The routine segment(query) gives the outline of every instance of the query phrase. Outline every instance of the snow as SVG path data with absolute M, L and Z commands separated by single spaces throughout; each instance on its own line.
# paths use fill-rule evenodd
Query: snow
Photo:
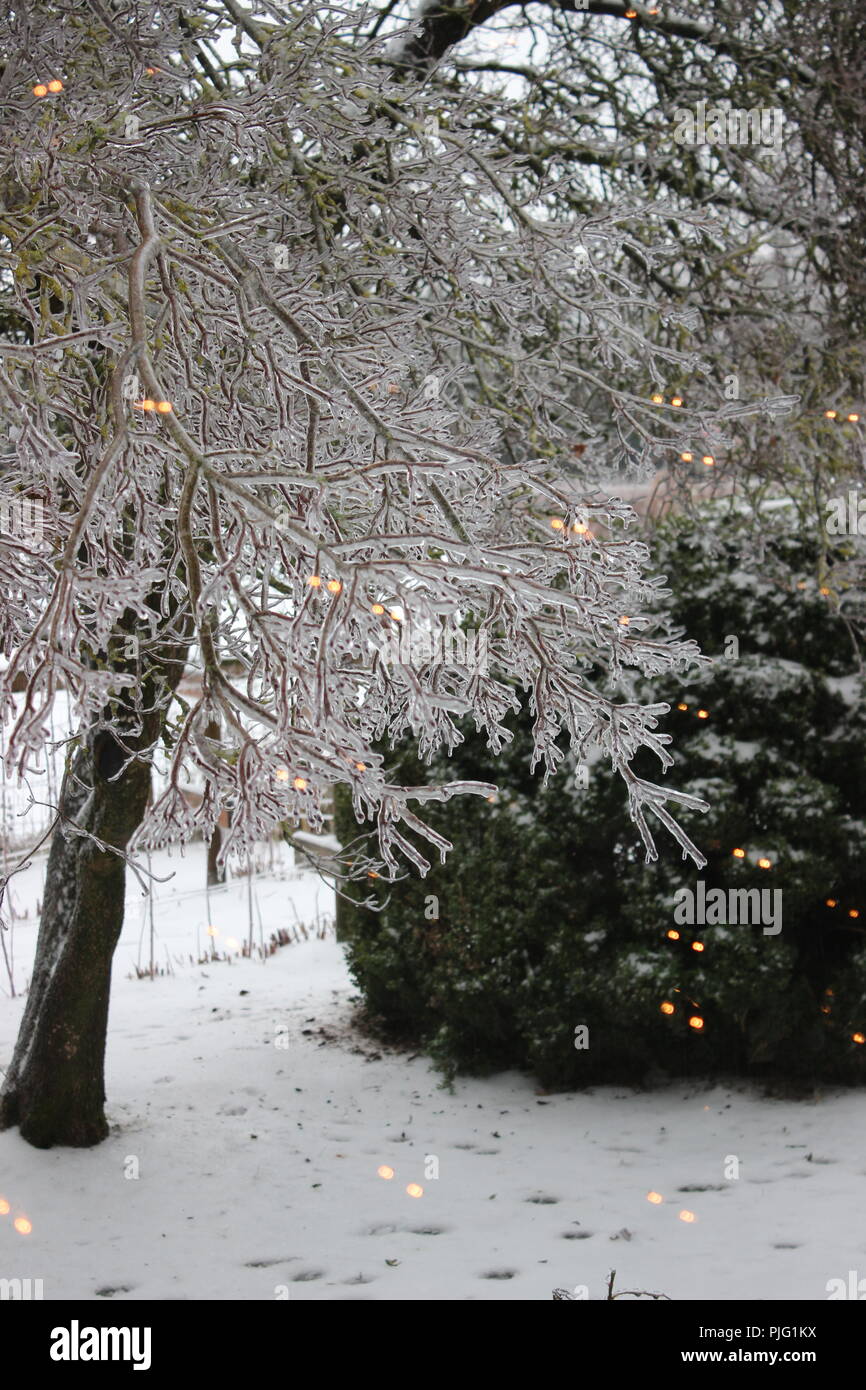
M 154 873 L 178 870 L 177 879 L 157 887 L 155 917 L 159 956 L 172 959 L 174 973 L 138 980 L 132 967 L 147 955 L 145 905 L 134 881 L 114 974 L 107 1075 L 110 1139 L 93 1150 L 34 1151 L 13 1131 L 0 1134 L 0 1192 L 12 1209 L 0 1222 L 0 1276 L 44 1279 L 45 1299 L 318 1300 L 548 1300 L 554 1287 L 586 1285 L 592 1299 L 604 1298 L 606 1275 L 616 1268 L 616 1287 L 664 1292 L 674 1299 L 826 1299 L 826 1281 L 866 1267 L 866 1233 L 856 1219 L 863 1187 L 862 1092 L 835 1091 L 813 1101 L 768 1100 L 757 1087 L 679 1082 L 646 1092 L 610 1087 L 548 1096 L 518 1073 L 460 1081 L 444 1090 L 426 1059 L 379 1048 L 354 1027 L 353 989 L 338 942 L 315 934 L 265 959 L 188 963 L 206 926 L 203 847 L 194 845 L 183 860 L 153 855 Z M 333 909 L 332 894 L 320 879 L 264 855 L 254 888 L 265 935 L 298 919 L 322 930 Z M 247 934 L 247 883 L 241 878 L 210 897 L 217 947 Z M 22 978 L 36 938 L 33 911 L 44 865 L 38 862 L 16 881 L 16 900 L 31 916 L 16 923 L 17 974 Z M 0 996 L 0 1064 L 8 1060 L 24 1001 Z M 30 1236 L 18 1236 L 11 1223 L 21 1213 L 33 1222 Z M 724 1177 L 730 1155 L 740 1159 L 739 1179 Z M 438 1159 L 439 1178 L 424 1176 L 427 1155 Z M 124 1177 L 133 1157 L 141 1167 L 138 1179 Z M 376 1175 L 382 1164 L 395 1170 L 392 1181 Z

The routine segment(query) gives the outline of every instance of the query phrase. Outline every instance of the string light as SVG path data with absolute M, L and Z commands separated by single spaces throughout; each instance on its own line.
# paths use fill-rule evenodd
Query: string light
M 693 461 L 694 457 L 693 453 L 687 451 L 680 454 L 681 461 L 688 463 Z
M 552 518 L 550 521 L 550 527 L 556 531 L 563 531 L 565 524 L 560 518 Z
M 705 709 L 700 709 L 696 712 L 698 719 L 705 719 L 709 717 L 709 712 Z
M 390 1180 L 394 1178 L 395 1172 L 389 1165 L 381 1165 L 377 1171 L 379 1177 L 385 1180 Z
M 10 1210 L 10 1204 L 4 1198 L 0 1198 L 0 1215 L 8 1215 Z
M 389 611 L 389 617 L 396 622 L 403 622 L 403 615 L 401 611 L 397 609 L 393 609 Z
M 772 866 L 771 860 L 767 858 L 759 858 L 757 862 L 759 868 L 766 870 L 770 869 Z
M 862 1045 L 866 1040 L 866 1035 L 860 1032 L 855 1032 L 852 1036 L 852 1040 L 855 1044 Z
M 851 909 L 848 913 L 849 917 L 853 919 L 858 919 L 860 914 L 858 909 Z
M 676 408 L 680 407 L 684 404 L 683 399 L 677 396 L 671 399 L 671 405 Z
M 293 779 L 293 787 L 300 792 L 306 790 L 308 784 L 305 778 L 298 776 Z
M 334 594 L 341 592 L 342 584 L 339 580 L 331 580 L 327 582 L 326 587 L 328 591 Z
M 679 703 L 677 706 L 678 710 L 682 711 L 686 711 L 689 707 L 687 703 Z
M 358 760 L 355 764 L 355 768 L 360 772 L 366 771 L 366 764 Z
M 656 1205 L 660 1204 L 664 1201 L 662 1194 L 652 1191 L 647 1194 L 647 1200 L 651 1203 Z
M 854 423 L 859 422 L 860 417 L 858 413 L 850 413 L 847 417 L 847 421 Z
M 702 463 L 707 466 L 712 466 L 715 464 L 715 460 L 714 456 L 707 454 L 702 457 Z
M 835 410 L 829 409 L 824 412 L 825 417 L 832 420 L 837 418 L 838 413 Z
M 689 1025 L 693 1030 L 698 1031 L 702 1030 L 704 1026 L 704 1022 L 703 1018 L 697 1015 L 692 1015 L 688 1021 Z
M 27 1217 L 22 1216 L 16 1218 L 13 1223 L 14 1228 L 20 1235 L 29 1235 L 32 1231 L 32 1224 Z
M 733 856 L 739 859 L 744 859 L 746 852 L 743 848 L 734 848 L 732 852 Z
M 321 576 L 315 574 L 307 578 L 306 582 L 308 586 L 315 588 L 321 587 L 322 581 Z
M 581 535 L 589 533 L 589 527 L 584 523 L 574 523 L 572 527 L 573 533 Z
M 408 1195 L 413 1198 L 420 1198 L 423 1194 L 423 1187 L 415 1183 L 410 1183 L 406 1189 Z
M 650 398 L 652 403 L 656 405 L 660 405 L 664 403 L 664 396 L 658 393 L 654 393 Z
M 381 876 L 375 871 L 371 870 L 367 872 L 367 877 L 373 879 L 377 879 Z
M 145 411 L 152 411 L 156 409 L 156 402 L 149 398 L 148 398 L 136 403 L 137 408 L 139 408 Z
M 372 606 L 372 612 L 378 616 L 385 614 L 385 609 L 383 605 L 379 603 L 374 603 Z
M 833 908 L 837 906 L 837 900 L 832 898 L 826 899 L 826 907 Z
M 49 93 L 57 94 L 63 90 L 63 83 L 58 79 L 52 79 L 47 85 Z
M 667 931 L 666 934 L 667 938 L 674 941 L 680 939 L 680 934 L 677 930 L 672 928 Z
M 679 1214 L 679 1219 L 686 1223 L 694 1223 L 697 1219 L 696 1214 L 688 1210 L 682 1210 Z
M 620 625 L 627 626 L 630 622 L 630 618 L 627 616 L 621 616 L 618 621 Z
M 669 1016 L 675 1013 L 675 1005 L 669 1001 L 664 1001 L 660 1006 L 660 1011 L 665 1015 Z
M 278 768 L 275 773 L 276 780 L 287 781 L 289 776 L 288 770 L 285 768 Z
M 156 411 L 163 414 L 171 413 L 173 409 L 172 403 L 166 400 L 162 400 L 156 403 Z
M 624 14 L 626 18 L 632 19 L 637 17 L 637 11 L 633 10 L 625 10 Z
M 699 953 L 703 952 L 705 948 L 704 943 L 697 941 L 693 941 L 691 948 L 692 950 Z

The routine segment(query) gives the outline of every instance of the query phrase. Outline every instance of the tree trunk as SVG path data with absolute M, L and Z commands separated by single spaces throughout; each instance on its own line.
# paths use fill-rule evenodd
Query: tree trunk
M 207 881 L 208 887 L 217 886 L 225 882 L 225 866 L 218 863 L 218 857 L 222 842 L 222 831 L 220 826 L 217 822 L 208 842 L 207 855 Z
M 160 712 L 184 669 L 179 649 L 176 658 L 144 682 L 143 717 L 119 698 L 110 709 L 112 726 L 87 737 L 64 776 L 60 797 L 61 821 L 52 839 L 32 982 L 15 1049 L 0 1096 L 0 1131 L 18 1124 L 22 1137 L 39 1149 L 61 1144 L 79 1147 L 94 1146 L 106 1137 L 104 1066 L 112 957 L 123 926 L 126 868 L 123 854 L 146 811 L 151 782 L 150 752 L 160 729 Z M 64 823 L 90 833 L 86 836 L 64 831 Z M 121 852 L 100 849 L 89 835 Z M 128 760 L 130 752 L 141 750 L 141 759 Z
M 208 843 L 207 856 L 207 887 L 217 886 L 225 882 L 225 865 L 218 864 L 218 857 L 222 844 L 222 831 L 218 822 L 214 828 Z M 221 733 L 221 725 L 219 719 L 214 719 L 208 722 L 205 732 L 205 737 L 219 743 Z

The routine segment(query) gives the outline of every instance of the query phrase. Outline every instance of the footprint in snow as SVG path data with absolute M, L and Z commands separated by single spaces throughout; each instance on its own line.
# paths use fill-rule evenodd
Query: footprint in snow
M 516 1276 L 517 1271 L 509 1270 L 495 1270 L 480 1274 L 480 1278 L 491 1280 L 509 1280 Z

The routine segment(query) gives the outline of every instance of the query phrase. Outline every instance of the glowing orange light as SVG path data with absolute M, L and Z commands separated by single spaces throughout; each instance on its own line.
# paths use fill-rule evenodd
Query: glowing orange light
M 550 521 L 551 528 L 557 531 L 560 531 L 564 529 L 565 523 L 559 518 L 552 518 Z
M 383 605 L 379 603 L 374 603 L 372 606 L 372 612 L 377 615 L 382 615 L 385 613 L 385 609 Z
M 684 1210 L 679 1213 L 679 1219 L 684 1222 L 689 1223 L 694 1223 L 697 1219 L 696 1215 L 692 1212 L 687 1210 Z
M 825 596 L 829 596 L 831 590 L 827 587 L 820 587 L 820 593 Z
M 852 1036 L 852 1041 L 857 1044 L 862 1045 L 866 1040 L 866 1035 L 860 1032 L 855 1032 Z
M 33 94 L 38 97 L 43 97 L 47 95 L 48 89 L 46 85 L 41 83 L 33 86 Z
M 705 948 L 704 943 L 695 940 L 692 944 L 692 950 L 699 953 L 704 951 Z
M 302 791 L 307 789 L 307 781 L 305 778 L 298 776 L 293 779 L 293 787 L 297 790 Z
M 619 619 L 619 624 L 625 626 L 629 625 L 631 619 L 627 616 L 621 616 Z
M 821 1010 L 822 1014 L 827 1015 L 831 1014 L 831 1009 L 829 1005 L 821 1006 Z
M 671 405 L 677 408 L 683 406 L 683 399 L 677 396 L 671 399 Z
M 380 1178 L 387 1180 L 393 1179 L 395 1175 L 395 1171 L 389 1165 L 383 1165 L 378 1168 L 377 1173 Z
M 25 1217 L 17 1217 L 13 1223 L 14 1228 L 20 1235 L 29 1235 L 32 1231 L 32 1223 Z
M 159 69 L 152 67 L 148 67 L 145 69 L 146 75 L 151 76 L 155 74 Z
M 366 765 L 364 762 L 356 761 L 355 766 L 357 771 L 362 772 L 366 770 Z
M 328 591 L 334 594 L 341 592 L 342 584 L 339 580 L 331 580 L 327 582 L 326 587 Z
M 413 1198 L 420 1198 L 423 1194 L 423 1187 L 415 1183 L 410 1183 L 406 1189 L 408 1195 Z
M 63 90 L 63 83 L 58 79 L 52 79 L 47 85 L 47 90 L 52 93 L 58 93 Z
M 831 409 L 824 412 L 825 418 L 832 419 L 837 419 L 837 411 Z
M 709 454 L 702 456 L 702 463 L 707 466 L 713 466 L 715 463 L 715 457 Z
M 172 412 L 173 408 L 172 403 L 165 400 L 163 400 L 156 403 L 156 410 L 160 413 L 167 414 Z
M 678 710 L 682 711 L 686 711 L 689 707 L 687 703 L 679 703 L 677 706 Z
M 488 803 L 496 804 L 496 795 L 491 795 L 486 798 Z
M 854 919 L 859 918 L 859 910 L 855 909 L 851 909 L 848 913 L 849 917 Z
M 703 1030 L 704 1025 L 704 1021 L 702 1017 L 696 1015 L 690 1017 L 688 1021 L 690 1027 L 697 1031 Z
M 733 856 L 741 859 L 745 857 L 746 851 L 741 848 L 735 848 L 732 852 Z
M 397 622 L 403 622 L 403 614 L 399 610 L 393 609 L 389 613 L 390 618 Z
M 633 10 L 627 10 L 624 12 L 626 18 L 633 18 L 637 17 L 637 11 Z
M 212 938 L 218 937 L 219 933 L 218 929 L 211 925 L 207 929 L 207 935 Z
M 4 1199 L 0 1197 L 0 1215 L 7 1215 L 10 1210 L 10 1204 Z
M 694 455 L 690 452 L 683 452 L 680 456 L 681 461 L 685 462 L 689 462 L 693 461 Z
M 667 1016 L 672 1015 L 675 1011 L 675 1005 L 669 1001 L 664 1001 L 660 1006 L 660 1011 Z
M 671 940 L 680 940 L 680 933 L 675 929 L 669 929 L 666 934 L 667 938 Z
M 647 1200 L 652 1203 L 657 1205 L 663 1203 L 663 1196 L 657 1192 L 652 1191 L 647 1194 Z
M 380 876 L 378 872 L 370 870 L 367 874 L 367 877 L 374 879 L 378 879 Z
M 698 719 L 704 719 L 708 718 L 709 712 L 705 709 L 700 709 L 696 712 Z
M 656 393 L 651 396 L 651 403 L 658 405 L 663 404 L 664 398 L 662 394 Z
M 572 528 L 574 533 L 582 535 L 588 533 L 589 529 L 588 525 L 581 523 L 575 523 Z
M 837 900 L 832 898 L 826 899 L 826 906 L 832 908 L 837 905 Z
M 858 413 L 850 413 L 847 417 L 847 421 L 854 423 L 859 422 L 860 417 Z
M 278 768 L 275 772 L 275 776 L 277 780 L 284 781 L 288 780 L 289 774 L 287 768 Z
M 771 861 L 767 858 L 759 858 L 757 862 L 759 867 L 766 870 L 772 867 Z
M 319 575 L 312 575 L 306 581 L 308 586 L 316 588 L 321 586 L 322 580 Z
M 148 398 L 136 403 L 138 409 L 139 408 L 146 411 L 152 411 L 156 409 L 156 402 L 153 400 Z

